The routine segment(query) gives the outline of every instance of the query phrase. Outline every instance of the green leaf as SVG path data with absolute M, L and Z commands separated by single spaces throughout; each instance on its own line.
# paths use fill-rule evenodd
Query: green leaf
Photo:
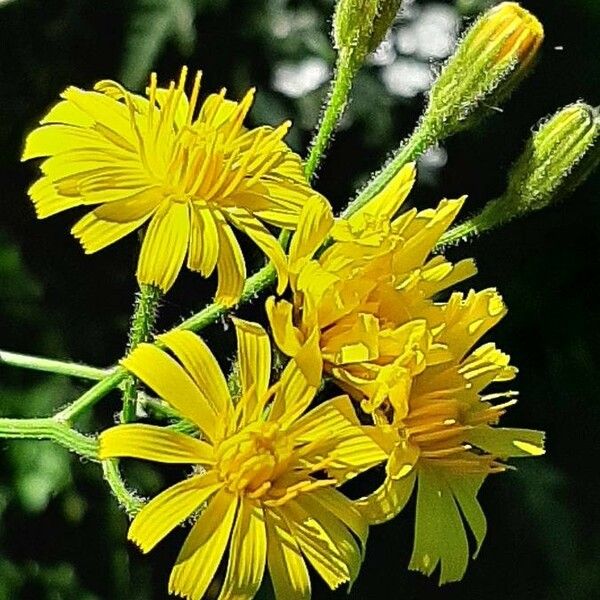
M 192 0 L 134 0 L 131 4 L 131 10 L 127 27 L 126 49 L 120 73 L 120 80 L 129 88 L 138 89 L 143 85 L 154 65 L 163 48 L 168 41 L 174 40 L 183 56 L 189 56 L 193 50 L 196 39 L 194 24 L 194 19 L 196 11 L 196 3 Z

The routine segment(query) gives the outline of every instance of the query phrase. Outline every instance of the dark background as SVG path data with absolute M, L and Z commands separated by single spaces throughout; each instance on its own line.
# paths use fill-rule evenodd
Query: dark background
M 38 222 L 25 191 L 37 174 L 35 166 L 18 162 L 24 137 L 67 84 L 88 87 L 101 78 L 117 78 L 140 90 L 151 68 L 157 69 L 161 81 L 177 76 L 181 64 L 204 69 L 204 94 L 226 85 L 237 99 L 251 84 L 258 87 L 258 98 L 249 119 L 255 124 L 294 119 L 290 142 L 300 153 L 306 147 L 327 87 L 323 79 L 334 58 L 328 38 L 333 1 L 235 0 L 0 0 L 0 348 L 107 366 L 122 354 L 135 286 L 134 272 L 137 241 L 134 236 L 88 258 L 67 232 L 78 216 L 76 210 Z M 366 561 L 349 598 L 585 599 L 597 596 L 600 582 L 600 505 L 596 493 L 600 415 L 598 358 L 600 309 L 592 286 L 600 266 L 599 172 L 564 202 L 451 251 L 451 257 L 475 256 L 480 270 L 473 287 L 498 286 L 509 307 L 509 314 L 492 336 L 521 369 L 517 384 L 522 399 L 505 420 L 506 424 L 544 429 L 548 434 L 548 453 L 543 459 L 519 462 L 517 471 L 488 479 L 480 497 L 489 521 L 488 539 L 462 582 L 438 589 L 436 580 L 406 571 L 412 542 L 412 505 L 393 523 L 372 529 Z M 179 529 L 147 557 L 125 542 L 127 521 L 103 484 L 97 465 L 83 462 L 48 443 L 1 441 L 0 446 L 0 599 L 164 599 L 168 574 L 186 531 Z M 506 171 L 521 149 L 532 126 L 549 113 L 576 99 L 599 103 L 600 1 L 523 1 L 544 22 L 547 36 L 542 58 L 536 70 L 497 114 L 477 129 L 451 139 L 436 153 L 423 163 L 420 182 L 411 200 L 418 207 L 432 206 L 440 198 L 469 194 L 468 214 L 504 190 Z M 431 42 L 450 36 L 466 13 L 494 2 L 464 0 L 454 3 L 410 2 L 391 39 L 357 79 L 355 99 L 315 184 L 338 209 L 411 131 L 423 106 L 427 78 L 449 49 Z M 48 415 L 86 389 L 83 382 L 0 367 L 0 416 Z M 161 330 L 200 308 L 211 297 L 215 283 L 185 273 L 162 304 Z M 172 475 L 137 462 L 128 467 L 128 477 L 148 494 L 161 490 Z M 111 423 L 119 406 L 118 397 L 108 397 L 81 426 L 91 431 Z M 210 344 L 224 356 L 232 344 L 232 332 L 218 323 L 205 333 Z M 345 591 L 330 593 L 314 578 L 314 598 L 346 597 Z M 258 301 L 241 314 L 263 319 Z

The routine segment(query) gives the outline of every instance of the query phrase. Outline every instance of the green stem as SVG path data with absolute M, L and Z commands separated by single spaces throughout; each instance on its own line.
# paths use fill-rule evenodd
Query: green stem
M 436 250 L 440 250 L 448 246 L 455 244 L 460 241 L 467 239 L 475 235 L 481 234 L 489 228 L 479 226 L 477 217 L 468 219 L 444 233 L 436 246 Z
M 121 476 L 119 468 L 119 463 L 117 459 L 111 459 L 102 461 L 103 476 L 110 487 L 115 497 L 119 503 L 124 509 L 129 516 L 133 517 L 139 512 L 144 505 L 144 502 L 127 488 Z
M 178 325 L 176 329 L 195 331 L 199 331 L 216 321 L 229 310 L 229 307 L 218 303 L 214 303 L 207 306 L 202 310 Z M 275 269 L 270 263 L 246 280 L 239 303 L 243 303 L 253 299 L 260 292 L 275 281 Z
M 422 121 L 413 133 L 396 152 L 393 157 L 369 182 L 361 191 L 354 200 L 350 202 L 345 210 L 341 213 L 341 217 L 346 218 L 355 213 L 384 188 L 403 166 L 410 162 L 415 160 L 420 156 L 429 148 L 434 145 L 439 141 L 436 136 L 432 133 L 424 126 Z
M 72 429 L 68 425 L 53 418 L 47 417 L 45 418 L 0 418 L 0 438 L 9 439 L 23 439 L 50 440 L 85 458 L 96 461 L 98 460 L 98 444 L 95 438 L 82 434 Z
M 129 333 L 129 340 L 127 350 L 128 353 L 136 347 L 139 343 L 147 341 L 150 339 L 157 315 L 157 307 L 161 296 L 161 292 L 157 287 L 149 285 L 141 284 L 140 291 L 136 297 L 135 307 L 131 322 Z M 123 389 L 123 406 L 121 414 L 121 421 L 125 423 L 135 420 L 137 401 L 137 382 L 135 377 L 129 375 L 125 381 Z
M 146 396 L 145 394 L 142 394 L 139 399 L 140 404 L 146 412 L 155 417 L 162 419 L 172 419 L 179 420 L 183 419 L 182 415 L 165 402 L 159 399 Z
M 125 380 L 128 375 L 126 370 L 121 367 L 117 367 L 109 376 L 100 381 L 72 403 L 56 414 L 54 418 L 61 422 L 68 423 L 72 422 L 75 418 L 96 404 L 101 399 Z
M 311 142 L 308 158 L 305 163 L 305 173 L 308 180 L 312 179 L 321 161 L 333 134 L 346 108 L 354 77 L 358 69 L 353 63 L 351 52 L 340 51 L 325 108 L 321 116 L 317 130 Z
M 91 380 L 101 380 L 112 373 L 113 369 L 101 369 L 85 365 L 57 360 L 33 356 L 1 350 L 0 351 L 0 363 L 22 368 L 53 373 L 81 378 Z

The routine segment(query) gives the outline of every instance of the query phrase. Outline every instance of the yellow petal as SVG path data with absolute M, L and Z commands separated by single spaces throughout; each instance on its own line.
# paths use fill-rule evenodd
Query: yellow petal
M 320 439 L 329 440 L 352 433 L 360 424 L 350 400 L 347 396 L 343 395 L 323 402 L 296 420 L 288 431 L 298 442 L 312 442 Z
M 275 593 L 276 600 L 309 600 L 311 596 L 311 586 L 307 567 L 297 542 L 283 518 L 270 509 L 266 513 L 267 535 L 268 542 L 267 549 L 268 566 Z
M 487 289 L 478 292 L 470 291 L 466 297 L 459 293 L 453 294 L 443 310 L 443 321 L 446 327 L 441 334 L 440 340 L 452 347 L 454 353 L 457 358 L 461 359 L 473 345 L 506 315 L 507 309 L 500 294 L 494 289 Z
M 295 356 L 301 347 L 298 330 L 294 327 L 293 320 L 293 305 L 287 301 L 283 300 L 276 302 L 274 297 L 272 296 L 266 300 L 265 308 L 275 343 L 282 352 L 291 357 Z
M 264 329 L 258 324 L 234 318 L 233 320 L 236 330 L 238 350 L 238 363 L 240 371 L 240 379 L 242 394 L 242 401 L 245 402 L 244 412 L 246 416 L 246 422 L 258 418 L 256 411 L 262 408 L 259 404 L 264 398 L 268 388 L 271 369 L 271 348 L 269 338 Z
M 143 507 L 131 524 L 127 537 L 141 548 L 142 552 L 147 553 L 170 532 L 188 518 L 222 486 L 215 471 L 202 475 L 197 475 L 177 483 L 155 497 Z
M 331 589 L 335 589 L 343 583 L 351 580 L 350 568 L 345 559 L 346 549 L 343 544 L 344 540 L 340 534 L 332 538 L 332 532 L 330 528 L 325 528 L 322 518 L 323 514 L 311 515 L 301 502 L 302 494 L 295 499 L 290 501 L 281 507 L 278 512 L 282 515 L 300 547 L 304 555 Z M 335 533 L 339 533 L 338 529 Z
M 467 432 L 465 440 L 478 448 L 500 458 L 540 456 L 544 454 L 544 433 L 540 431 L 512 428 L 500 428 L 481 425 Z
M 197 335 L 189 331 L 173 330 L 159 336 L 159 340 L 163 342 L 175 354 L 194 381 L 197 386 L 210 402 L 215 413 L 224 418 L 233 407 L 231 401 L 225 378 L 217 361 L 205 342 Z
M 455 219 L 463 204 L 466 197 L 456 200 L 442 200 L 436 209 L 421 211 L 403 233 L 403 237 L 407 238 L 405 243 L 396 253 L 394 257 L 394 268 L 396 272 L 409 271 L 421 265 L 433 249 L 441 236 Z
M 317 387 L 321 384 L 323 368 L 323 362 L 321 352 L 319 345 L 320 339 L 320 332 L 316 327 L 308 336 L 306 340 L 296 353 L 293 359 L 294 362 L 302 372 L 307 381 L 310 386 Z
M 345 564 L 350 578 L 350 584 L 356 580 L 364 554 L 367 528 L 366 524 L 358 512 L 352 505 L 351 501 L 338 492 L 333 502 L 335 511 L 330 510 L 330 503 L 325 500 L 326 496 L 318 494 L 321 490 L 316 490 L 316 493 L 306 494 L 300 494 L 295 502 L 322 527 L 327 536 L 331 539 Z M 360 548 L 349 529 L 349 524 L 337 515 L 347 516 L 357 525 L 362 520 L 361 530 L 364 534 Z
M 386 455 L 379 445 L 366 432 L 366 427 L 357 428 L 337 442 L 330 452 L 325 469 L 328 475 L 335 479 L 338 483 L 342 483 L 385 461 Z
M 172 110 L 173 118 L 173 123 L 180 129 L 186 122 L 188 113 L 189 103 L 185 93 L 180 93 L 176 90 L 172 91 L 167 88 L 156 88 L 156 101 L 164 112 L 165 107 L 168 107 L 168 110 Z M 174 110 L 168 106 L 170 95 L 174 93 L 177 100 L 177 103 Z M 172 98 L 169 102 L 173 102 Z
M 71 232 L 80 242 L 86 254 L 94 253 L 117 241 L 143 225 L 151 216 L 157 205 L 156 199 L 149 195 L 148 199 L 142 199 L 138 205 L 132 206 L 130 200 L 125 200 L 101 206 L 88 213 L 73 226 Z
M 78 196 L 63 196 L 58 193 L 51 180 L 47 177 L 42 177 L 33 184 L 28 190 L 28 194 L 33 202 L 37 217 L 41 219 L 80 205 L 82 204 L 82 199 Z
M 187 265 L 191 270 L 198 271 L 205 277 L 209 276 L 213 271 L 216 265 L 219 254 L 219 236 L 213 215 L 209 209 L 192 206 L 191 213 L 190 244 L 187 261 Z
M 517 372 L 516 368 L 510 365 L 510 356 L 497 349 L 494 343 L 488 343 L 475 349 L 460 365 L 458 372 L 464 381 L 468 382 L 470 390 L 476 393 L 480 392 L 489 384 L 496 381 L 508 381 L 514 378 Z
M 414 469 L 409 475 L 403 478 L 394 480 L 387 476 L 382 485 L 370 495 L 362 498 L 356 502 L 356 506 L 361 513 L 370 524 L 379 524 L 390 520 L 400 513 L 406 505 L 412 494 L 416 478 L 416 474 Z
M 322 347 L 325 358 L 336 365 L 366 362 L 377 359 L 379 355 L 379 319 L 371 314 L 360 313 L 355 316 L 354 324 L 349 328 L 342 330 L 337 333 L 322 336 Z
M 122 360 L 121 364 L 135 375 L 184 416 L 194 422 L 210 440 L 214 440 L 218 417 L 207 398 L 198 388 L 180 365 L 163 351 L 150 344 L 143 343 L 137 346 L 131 354 Z
M 462 579 L 467 567 L 469 555 L 468 542 L 463 522 L 450 487 L 445 481 L 443 475 L 433 468 L 424 468 L 419 470 L 417 500 L 415 523 L 415 539 L 409 569 L 418 570 L 430 576 L 441 563 L 440 584 Z
M 282 247 L 275 237 L 271 234 L 261 222 L 244 209 L 232 207 L 227 209 L 225 214 L 232 224 L 248 236 L 267 256 L 275 268 L 277 275 L 278 282 L 277 287 L 277 293 L 282 294 L 288 283 L 287 262 Z
M 403 439 L 401 439 L 390 455 L 386 467 L 386 472 L 388 476 L 395 480 L 403 478 L 413 471 L 420 456 L 420 451 L 419 447 Z
M 118 144 L 129 147 L 133 153 L 137 146 L 135 137 L 131 126 L 129 113 L 125 105 L 96 91 L 85 91 L 70 85 L 61 95 L 67 102 L 71 111 L 76 114 L 69 115 L 66 110 L 50 112 L 43 121 L 50 122 L 59 120 L 65 123 L 77 124 L 90 127 L 92 124 L 84 124 L 79 114 L 83 113 L 94 123 L 110 129 L 112 136 L 118 136 Z
M 415 163 L 408 163 L 400 169 L 396 175 L 386 184 L 384 188 L 348 219 L 351 228 L 355 228 L 362 229 L 365 219 L 371 218 L 389 220 L 393 217 L 409 194 L 414 184 L 416 177 L 416 168 Z
M 99 456 L 102 460 L 119 457 L 128 457 L 167 463 L 202 464 L 213 464 L 213 448 L 207 443 L 187 435 L 160 427 L 146 424 L 123 424 L 106 430 L 99 436 Z
M 207 507 L 201 514 L 187 538 L 177 559 L 169 580 L 169 593 L 190 598 L 202 598 L 212 580 L 221 561 L 229 541 L 238 503 L 237 498 L 224 490 L 220 490 L 210 501 Z
M 103 204 L 95 209 L 94 212 L 98 218 L 108 221 L 119 223 L 126 223 L 140 218 L 152 214 L 159 205 L 162 199 L 162 195 L 159 188 L 154 187 L 136 192 L 125 199 Z
M 360 540 L 363 550 L 363 556 L 367 541 L 368 533 L 368 523 L 356 506 L 354 502 L 351 501 L 339 491 L 333 488 L 322 488 L 314 491 L 311 495 L 320 505 L 348 527 Z
M 113 223 L 98 218 L 95 213 L 97 211 L 92 211 L 80 219 L 70 231 L 80 242 L 86 254 L 92 254 L 109 246 L 139 228 L 147 221 L 150 216 L 149 214 L 137 220 L 126 223 Z
M 225 89 L 221 94 L 211 94 L 207 97 L 202 106 L 197 123 L 204 122 L 214 127 L 218 127 L 227 121 L 231 116 L 239 104 L 234 101 L 224 99 Z
M 25 146 L 22 157 L 23 161 L 35 158 L 54 155 L 75 150 L 96 149 L 111 152 L 113 145 L 92 129 L 85 129 L 74 126 L 59 124 L 48 124 L 33 130 L 26 139 Z
M 232 536 L 230 554 L 225 580 L 219 596 L 219 600 L 251 600 L 259 589 L 261 584 L 266 563 L 267 547 L 267 537 L 264 512 L 262 508 L 250 501 L 242 500 Z
M 44 117 L 40 120 L 40 124 L 44 125 L 54 123 L 58 123 L 76 126 L 84 128 L 92 127 L 94 123 L 94 119 L 72 103 L 66 100 L 62 100 L 53 106 Z
M 485 478 L 485 475 L 465 475 L 449 479 L 449 484 L 462 512 L 474 535 L 477 545 L 476 550 L 473 557 L 476 558 L 486 535 L 487 529 L 487 524 L 485 515 L 477 498 L 478 492 Z
M 218 272 L 218 285 L 215 297 L 216 301 L 222 303 L 226 306 L 233 306 L 239 299 L 241 295 L 246 276 L 246 271 L 244 259 L 239 245 L 229 225 L 225 223 L 222 217 L 219 217 L 217 221 L 217 227 L 219 238 L 219 255 L 217 264 Z
M 308 367 L 309 357 L 304 355 L 306 349 L 312 346 L 307 343 L 295 357 L 289 361 L 281 376 L 269 417 L 270 420 L 279 421 L 282 425 L 287 426 L 294 422 L 308 407 L 314 396 L 320 381 L 321 369 L 313 369 L 313 366 Z M 316 358 L 312 350 L 312 359 Z
M 306 203 L 302 210 L 296 231 L 290 243 L 289 256 L 290 269 L 296 273 L 299 269 L 302 259 L 311 258 L 316 251 L 323 243 L 330 230 L 333 225 L 333 215 L 331 207 L 327 201 L 321 196 L 315 194 Z
M 163 204 L 155 214 L 147 230 L 142 244 L 137 271 L 137 278 L 140 283 L 145 284 L 156 285 L 164 292 L 168 291 L 175 281 L 183 263 L 188 246 L 190 225 L 189 208 L 186 204 L 172 202 Z

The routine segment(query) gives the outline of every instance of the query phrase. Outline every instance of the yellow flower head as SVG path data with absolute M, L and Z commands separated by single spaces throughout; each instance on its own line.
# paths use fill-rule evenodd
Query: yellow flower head
M 303 342 L 312 335 L 318 336 L 320 351 L 312 357 L 314 371 L 324 370 L 356 398 L 373 398 L 390 393 L 389 387 L 403 385 L 390 380 L 388 366 L 402 364 L 409 376 L 423 368 L 423 352 L 428 351 L 431 360 L 444 358 L 445 350 L 434 339 L 431 331 L 441 324 L 441 316 L 430 309 L 437 293 L 475 273 L 474 261 L 465 260 L 454 265 L 441 256 L 428 258 L 439 238 L 456 216 L 464 200 L 443 200 L 437 209 L 421 211 L 409 210 L 394 220 L 394 215 L 411 190 L 415 176 L 415 165 L 407 165 L 383 191 L 349 219 L 334 223 L 329 206 L 318 197 L 308 202 L 290 249 L 290 268 L 294 302 L 268 300 L 267 308 L 276 343 L 288 356 L 294 356 Z M 316 260 L 313 255 L 329 232 L 335 241 Z
M 253 102 L 254 90 L 250 90 L 240 103 L 225 99 L 225 90 L 208 96 L 197 112 L 201 73 L 196 75 L 189 98 L 184 90 L 188 70 L 184 66 L 178 83 L 172 82 L 168 88 L 157 88 L 156 74 L 152 74 L 146 98 L 130 93 L 114 81 L 100 81 L 92 92 L 70 87 L 60 96 L 64 99 L 54 106 L 27 139 L 22 160 L 47 156 L 41 165 L 43 176 L 28 190 L 40 219 L 76 206 L 98 205 L 73 226 L 72 232 L 87 253 L 94 253 L 149 222 L 141 250 L 137 272 L 139 283 L 153 284 L 165 291 L 172 286 L 187 255 L 187 267 L 208 277 L 217 266 L 219 278 L 216 299 L 230 306 L 239 299 L 245 278 L 245 262 L 230 225 L 247 234 L 275 264 L 281 290 L 287 285 L 285 258 L 278 243 L 263 223 L 294 230 L 302 205 L 314 194 L 304 177 L 300 159 L 282 141 L 291 123 L 286 122 L 274 129 L 269 127 L 245 128 L 242 124 Z
M 509 358 L 490 342 L 470 351 L 473 346 L 506 312 L 501 298 L 493 289 L 476 293 L 471 291 L 466 297 L 459 293 L 453 294 L 447 303 L 431 307 L 442 315 L 444 323 L 435 340 L 445 349 L 446 358 L 442 362 L 437 355 L 432 362 L 425 351 L 422 370 L 408 380 L 401 367 L 387 376 L 403 381 L 404 387 L 369 409 L 376 426 L 374 436 L 388 455 L 385 482 L 373 494 L 358 501 L 357 505 L 370 523 L 380 523 L 391 519 L 401 511 L 409 500 L 418 481 L 414 547 L 409 568 L 431 575 L 440 564 L 440 583 L 462 579 L 467 567 L 469 554 L 468 542 L 463 519 L 467 522 L 477 542 L 477 552 L 486 534 L 486 519 L 476 497 L 486 475 L 506 470 L 503 460 L 512 457 L 540 456 L 543 452 L 543 432 L 495 427 L 507 408 L 516 403 L 516 392 L 483 393 L 490 383 L 512 380 L 517 370 L 509 364 Z
M 328 206 L 315 200 L 308 203 L 290 249 L 290 270 L 294 302 L 268 300 L 268 314 L 278 346 L 293 357 L 308 339 L 317 338 L 318 350 L 309 356 L 311 370 L 328 373 L 338 385 L 349 391 L 376 426 L 368 429 L 388 457 L 385 481 L 379 489 L 356 504 L 371 524 L 392 519 L 406 504 L 418 479 L 415 545 L 410 567 L 430 574 L 441 564 L 441 582 L 460 579 L 465 571 L 469 555 L 463 515 L 480 545 L 485 534 L 485 517 L 475 497 L 487 473 L 504 471 L 503 458 L 543 454 L 543 435 L 536 431 L 493 428 L 507 407 L 515 402 L 513 392 L 481 395 L 489 383 L 513 379 L 515 372 L 507 356 L 488 343 L 470 352 L 479 339 L 507 313 L 503 301 L 495 289 L 452 295 L 447 303 L 436 302 L 435 295 L 476 272 L 471 259 L 452 264 L 440 255 L 430 257 L 431 252 L 460 209 L 463 200 L 443 200 L 435 210 L 411 210 L 392 218 L 412 187 L 415 173 L 413 164 L 404 168 L 377 197 L 350 219 L 334 223 Z M 315 252 L 329 232 L 334 241 L 315 259 Z M 491 400 L 506 396 L 506 402 L 494 406 Z
M 348 499 L 335 489 L 344 481 L 386 458 L 382 451 L 360 428 L 348 398 L 343 396 L 325 402 L 307 412 L 317 389 L 309 384 L 299 366 L 313 349 L 308 345 L 285 368 L 278 383 L 269 387 L 271 360 L 269 339 L 261 326 L 236 319 L 241 397 L 234 403 L 217 362 L 202 340 L 190 332 L 174 331 L 160 337 L 164 347 L 178 359 L 150 344 L 140 344 L 122 364 L 201 430 L 202 440 L 156 426 L 139 424 L 119 425 L 100 434 L 100 458 L 125 457 L 194 465 L 193 475 L 158 495 L 145 506 L 130 525 L 129 536 L 146 553 L 181 522 L 201 511 L 180 553 L 170 577 L 169 592 L 188 598 L 202 598 L 228 548 L 228 564 L 219 599 L 249 599 L 255 596 L 267 565 L 278 600 L 311 597 L 306 559 L 332 588 L 357 577 L 367 534 L 366 521 Z

